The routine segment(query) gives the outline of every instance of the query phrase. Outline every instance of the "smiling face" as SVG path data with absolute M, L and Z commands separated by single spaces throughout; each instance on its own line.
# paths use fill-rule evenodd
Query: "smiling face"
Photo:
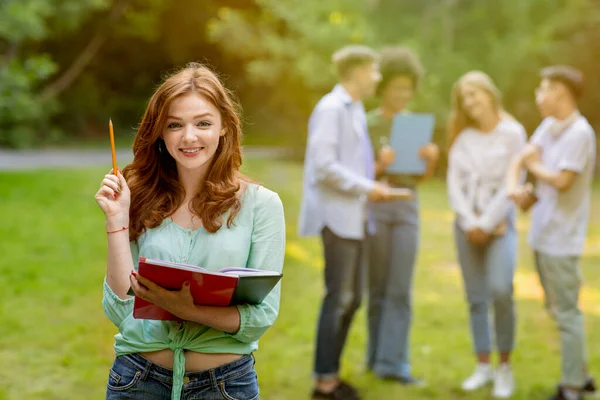
M 414 87 L 415 83 L 411 77 L 407 75 L 399 75 L 390 80 L 381 93 L 382 101 L 386 106 L 388 108 L 399 112 L 405 109 L 408 103 L 414 97 Z
M 541 81 L 540 87 L 536 89 L 536 103 L 542 116 L 544 117 L 551 116 L 555 116 L 559 115 L 563 104 L 566 102 L 572 101 L 573 98 L 568 88 L 564 83 L 558 81 L 554 81 L 546 78 Z
M 474 85 L 465 82 L 460 88 L 460 96 L 463 109 L 466 114 L 474 121 L 480 121 L 488 114 L 495 112 L 492 96 L 490 94 Z
M 359 91 L 358 95 L 363 99 L 372 96 L 375 92 L 376 86 L 381 79 L 381 75 L 379 71 L 379 65 L 375 62 L 371 62 L 355 67 L 351 74 L 351 79 Z
M 175 159 L 178 170 L 197 170 L 205 173 L 217 149 L 220 138 L 225 132 L 222 126 L 221 116 L 218 110 L 208 99 L 194 92 L 179 96 L 173 100 L 170 106 L 167 121 L 162 135 L 168 152 Z

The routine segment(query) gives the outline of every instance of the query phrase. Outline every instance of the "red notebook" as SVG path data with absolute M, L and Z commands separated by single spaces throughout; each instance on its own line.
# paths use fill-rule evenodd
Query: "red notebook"
M 217 272 L 209 271 L 197 266 L 170 262 L 142 257 L 140 257 L 138 271 L 140 275 L 167 289 L 174 290 L 180 290 L 185 281 L 190 281 L 190 289 L 196 305 L 225 306 L 240 304 L 260 304 L 282 277 L 280 272 L 243 268 L 226 268 Z M 178 321 L 179 318 L 165 310 L 141 298 L 135 297 L 133 316 L 137 319 L 170 320 Z M 129 294 L 133 295 L 131 289 Z

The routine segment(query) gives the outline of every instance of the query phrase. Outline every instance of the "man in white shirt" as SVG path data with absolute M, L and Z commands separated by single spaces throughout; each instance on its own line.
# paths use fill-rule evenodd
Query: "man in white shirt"
M 333 54 L 333 61 L 341 81 L 317 103 L 309 121 L 309 133 L 305 160 L 303 193 L 299 222 L 299 234 L 303 236 L 321 236 L 325 261 L 325 280 L 326 292 L 319 318 L 314 369 L 315 386 L 312 399 L 351 400 L 360 400 L 360 395 L 353 386 L 339 378 L 340 359 L 351 323 L 360 303 L 364 272 L 364 242 L 366 231 L 373 232 L 374 222 L 369 216 L 367 200 L 384 200 L 392 195 L 389 187 L 375 181 L 375 161 L 367 129 L 366 114 L 361 100 L 374 94 L 376 85 L 380 78 L 377 53 L 366 46 L 349 45 Z
M 508 194 L 524 209 L 533 197 L 537 200 L 532 211 L 531 224 L 528 240 L 535 253 L 535 262 L 545 294 L 547 308 L 560 329 L 562 361 L 562 382 L 552 400 L 580 400 L 585 392 L 595 391 L 594 380 L 588 375 L 586 341 L 583 315 L 577 304 L 582 280 L 579 259 L 583 251 L 587 228 L 590 203 L 591 185 L 594 171 L 596 144 L 593 128 L 577 109 L 577 100 L 582 95 L 583 77 L 580 71 L 568 66 L 555 66 L 543 69 L 541 73 L 542 82 L 536 92 L 536 101 L 542 115 L 546 117 L 532 136 L 528 145 L 514 161 L 508 179 Z M 517 184 L 521 168 L 526 168 L 536 181 L 535 195 Z

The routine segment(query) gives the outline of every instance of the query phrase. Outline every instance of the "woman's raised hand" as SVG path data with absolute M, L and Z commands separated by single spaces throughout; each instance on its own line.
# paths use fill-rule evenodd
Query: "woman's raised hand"
M 120 171 L 117 171 L 117 175 L 113 175 L 112 170 L 103 179 L 100 188 L 95 195 L 95 199 L 101 209 L 105 215 L 108 223 L 113 221 L 117 225 L 127 226 L 129 218 L 130 196 L 130 192 L 125 179 Z

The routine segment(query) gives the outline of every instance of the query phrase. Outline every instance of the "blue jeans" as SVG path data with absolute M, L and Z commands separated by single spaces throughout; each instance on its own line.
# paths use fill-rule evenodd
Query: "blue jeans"
M 340 359 L 351 323 L 361 301 L 362 285 L 364 281 L 364 240 L 346 239 L 339 237 L 326 227 L 322 233 L 323 246 L 325 261 L 325 278 L 326 294 L 322 306 L 318 324 L 317 339 L 314 372 L 315 378 L 324 380 L 337 377 L 340 365 Z
M 254 369 L 254 361 L 252 355 L 247 355 L 235 361 L 206 371 L 185 374 L 182 400 L 251 400 L 259 399 L 259 390 L 256 373 Z M 106 396 L 106 400 L 167 400 L 171 399 L 172 379 L 172 370 L 157 365 L 137 353 L 117 357 L 109 373 Z
M 409 340 L 412 315 L 412 287 L 415 263 L 419 244 L 419 214 L 418 199 L 410 201 L 405 200 L 373 204 L 373 208 L 376 220 L 376 234 L 369 237 L 369 257 L 368 280 L 369 295 L 368 312 L 368 328 L 367 367 L 380 376 L 408 377 L 411 375 L 409 359 Z
M 513 296 L 513 282 L 516 264 L 517 238 L 514 213 L 509 219 L 507 232 L 502 236 L 496 237 L 484 246 L 477 246 L 468 241 L 465 234 L 455 222 L 455 238 L 460 266 L 469 305 L 471 328 L 474 344 L 474 349 L 477 354 L 492 352 L 490 325 L 488 316 L 490 304 L 493 304 L 496 347 L 499 352 L 508 353 L 513 350 L 515 337 L 515 310 Z

